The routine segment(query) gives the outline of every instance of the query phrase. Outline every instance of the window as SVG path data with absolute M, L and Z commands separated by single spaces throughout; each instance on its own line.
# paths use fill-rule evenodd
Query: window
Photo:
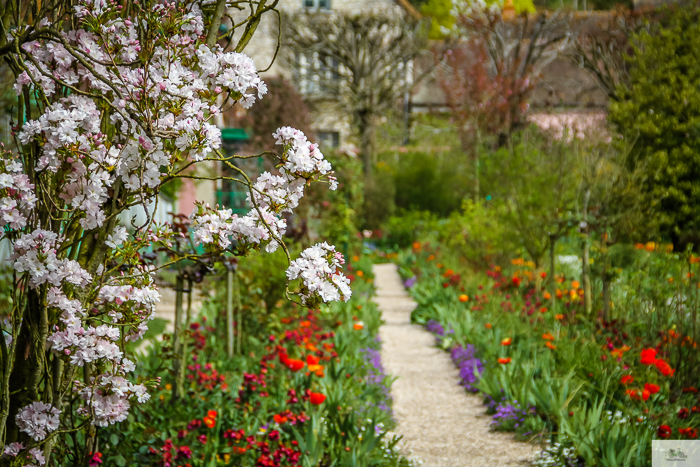
M 330 9 L 330 6 L 331 0 L 303 0 L 303 6 L 307 8 Z
M 335 92 L 338 86 L 340 78 L 340 71 L 339 64 L 337 60 L 319 53 L 296 53 L 296 68 L 294 71 L 294 77 L 299 89 L 302 94 L 325 94 Z
M 320 145 L 322 149 L 334 149 L 340 147 L 340 137 L 339 132 L 335 131 L 318 131 L 318 138 Z

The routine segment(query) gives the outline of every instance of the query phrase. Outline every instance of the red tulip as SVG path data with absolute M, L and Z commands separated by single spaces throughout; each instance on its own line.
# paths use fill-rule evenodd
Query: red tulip
M 306 357 L 306 361 L 308 365 L 317 365 L 319 362 L 319 358 L 315 356 L 311 355 L 309 355 Z
M 696 439 L 698 436 L 698 431 L 696 428 L 692 428 L 688 427 L 690 428 L 679 428 L 679 434 L 689 439 Z
M 657 385 L 649 383 L 646 383 L 644 387 L 645 390 L 649 391 L 650 394 L 655 394 L 659 392 L 660 391 L 660 387 Z
M 626 385 L 631 383 L 635 380 L 634 379 L 632 375 L 624 375 L 621 379 L 621 384 Z
M 304 367 L 304 363 L 302 360 L 294 359 L 288 359 L 287 363 L 286 363 L 289 368 L 294 372 L 296 372 L 300 370 Z
M 641 352 L 641 364 L 646 365 L 651 365 L 656 363 L 656 356 L 657 352 L 656 349 L 650 348 L 648 349 L 643 349 Z
M 316 405 L 320 405 L 321 404 L 325 401 L 326 397 L 326 395 L 319 393 L 311 392 L 309 395 L 309 400 L 312 404 Z
M 666 439 L 670 438 L 672 433 L 672 429 L 667 425 L 662 425 L 658 427 L 657 435 L 661 438 Z
M 664 361 L 664 360 L 659 359 L 657 360 L 656 360 L 655 364 L 658 370 L 665 376 L 670 377 L 674 375 L 676 369 L 672 369 L 669 364 Z

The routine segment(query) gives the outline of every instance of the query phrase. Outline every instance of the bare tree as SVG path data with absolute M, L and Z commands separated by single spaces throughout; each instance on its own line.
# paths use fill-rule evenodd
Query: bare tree
M 475 171 L 474 181 L 475 199 L 479 198 L 478 153 L 478 144 L 484 134 L 496 137 L 500 145 L 504 144 L 510 134 L 524 126 L 528 101 L 543 69 L 555 59 L 568 43 L 571 37 L 568 16 L 560 13 L 544 13 L 534 16 L 525 15 L 507 20 L 499 13 L 469 11 L 459 16 L 456 28 L 457 36 L 441 54 L 438 82 L 446 97 L 453 120 L 457 126 L 463 150 L 473 159 Z
M 611 101 L 618 101 L 617 89 L 620 85 L 629 82 L 629 66 L 625 58 L 631 50 L 632 45 L 631 38 L 634 34 L 649 28 L 652 23 L 658 19 L 659 13 L 652 11 L 640 11 L 619 10 L 606 15 L 589 16 L 582 24 L 576 41 L 571 42 L 567 54 L 575 63 L 590 73 L 596 80 L 599 86 Z
M 420 52 L 426 35 L 422 23 L 409 18 L 402 18 L 394 12 L 373 12 L 360 14 L 311 12 L 300 13 L 284 22 L 284 40 L 288 54 L 285 58 L 295 71 L 297 83 L 307 95 L 334 99 L 342 111 L 348 115 L 359 136 L 366 175 L 370 172 L 374 161 L 375 139 L 375 129 L 379 118 L 386 114 L 414 84 L 412 61 Z

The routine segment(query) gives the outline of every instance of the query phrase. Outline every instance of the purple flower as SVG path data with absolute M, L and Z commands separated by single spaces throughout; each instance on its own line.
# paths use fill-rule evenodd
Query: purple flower
M 527 414 L 533 412 L 533 408 L 526 410 L 517 401 L 513 401 L 513 403 L 505 402 L 502 403 L 497 407 L 496 412 L 493 416 L 493 421 L 490 423 L 493 429 L 506 431 L 511 431 L 521 426 L 524 421 Z
M 439 336 L 444 336 L 445 334 L 445 330 L 443 326 L 438 322 L 434 320 L 430 319 L 426 324 L 426 330 Z
M 467 390 L 471 392 L 478 392 L 476 385 L 479 380 L 479 375 L 484 371 L 484 366 L 482 361 L 475 357 L 475 347 L 471 344 L 467 344 L 466 349 L 460 345 L 453 347 L 451 354 L 452 360 L 459 369 L 461 381 L 460 384 Z
M 415 276 L 412 277 L 404 281 L 404 286 L 405 288 L 409 288 L 413 287 L 416 283 L 417 281 L 417 277 Z

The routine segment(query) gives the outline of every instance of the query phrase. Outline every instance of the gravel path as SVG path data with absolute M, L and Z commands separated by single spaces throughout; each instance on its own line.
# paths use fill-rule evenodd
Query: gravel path
M 375 300 L 381 309 L 385 323 L 381 329 L 383 363 L 388 373 L 397 378 L 392 387 L 394 413 L 398 423 L 396 432 L 403 436 L 404 450 L 412 458 L 423 462 L 424 467 L 511 466 L 528 466 L 537 449 L 531 445 L 515 441 L 512 434 L 489 431 L 490 416 L 486 415 L 480 396 L 467 394 L 459 384 L 458 372 L 447 353 L 434 346 L 434 337 L 419 326 L 410 324 L 410 313 L 416 305 L 404 290 L 395 266 L 391 264 L 374 265 L 375 283 L 378 289 Z

